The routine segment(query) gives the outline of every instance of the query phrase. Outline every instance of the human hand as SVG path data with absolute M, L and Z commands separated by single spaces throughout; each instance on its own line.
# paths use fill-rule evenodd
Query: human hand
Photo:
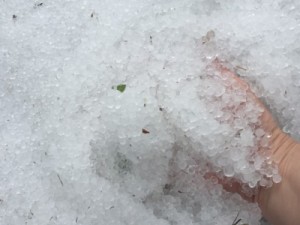
M 239 182 L 231 180 L 230 182 L 217 178 L 220 184 L 222 184 L 224 189 L 233 193 L 239 193 L 245 200 L 252 202 L 257 202 L 262 211 L 263 216 L 274 225 L 300 225 L 300 144 L 295 141 L 281 130 L 268 109 L 264 105 L 260 99 L 252 92 L 247 83 L 247 82 L 238 77 L 235 73 L 231 71 L 217 59 L 213 63 L 213 67 L 221 73 L 225 78 L 233 80 L 232 85 L 246 91 L 248 97 L 257 103 L 264 111 L 260 118 L 262 129 L 271 135 L 269 143 L 272 154 L 271 159 L 278 164 L 279 172 L 282 177 L 282 181 L 269 188 L 258 187 L 257 193 L 251 197 L 244 193 L 242 186 Z

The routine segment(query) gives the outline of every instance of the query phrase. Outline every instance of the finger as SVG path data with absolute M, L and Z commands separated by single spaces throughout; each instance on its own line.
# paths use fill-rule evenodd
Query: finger
M 256 199 L 257 194 L 255 189 L 252 189 L 246 186 L 235 179 L 233 178 L 229 178 L 223 177 L 221 178 L 217 175 L 214 173 L 210 172 L 206 174 L 205 173 L 204 178 L 208 180 L 212 180 L 217 181 L 218 184 L 222 185 L 223 189 L 231 193 L 237 193 L 245 200 L 249 202 L 253 203 L 257 201 L 257 197 Z
M 267 136 L 272 135 L 275 131 L 279 129 L 277 123 L 274 119 L 271 113 L 264 104 L 256 95 L 251 89 L 245 80 L 242 79 L 227 67 L 217 58 L 212 62 L 212 63 L 213 68 L 217 71 L 218 71 L 220 76 L 225 80 L 230 80 L 231 82 L 231 89 L 236 89 L 244 91 L 246 91 L 247 98 L 247 102 L 253 102 L 251 103 L 258 105 L 256 106 L 262 109 L 262 113 L 260 117 L 260 125 L 254 128 L 256 129 L 261 128 L 265 131 L 266 135 Z M 271 137 L 270 141 L 270 145 L 272 143 L 274 138 Z M 260 144 L 263 145 L 265 144 Z
M 213 67 L 219 72 L 221 77 L 225 80 L 231 81 L 234 85 L 235 85 L 241 90 L 248 91 L 249 89 L 251 93 L 251 91 L 247 82 L 241 79 L 233 72 L 228 68 L 222 64 L 220 60 L 217 57 L 212 63 Z M 254 95 L 254 93 L 251 94 Z

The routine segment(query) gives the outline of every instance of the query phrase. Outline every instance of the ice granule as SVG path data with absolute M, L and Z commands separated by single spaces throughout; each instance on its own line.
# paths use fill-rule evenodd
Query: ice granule
M 0 225 L 27 224 L 103 224 L 107 225 L 130 224 L 206 224 L 222 225 L 232 224 L 237 215 L 246 224 L 259 224 L 260 212 L 257 205 L 247 203 L 237 195 L 225 192 L 215 179 L 205 180 L 202 175 L 214 169 L 219 176 L 236 177 L 247 183 L 244 190 L 257 184 L 267 186 L 281 181 L 275 164 L 265 164 L 270 153 L 249 155 L 260 144 L 268 147 L 268 135 L 261 129 L 252 129 L 261 113 L 256 106 L 248 101 L 245 93 L 232 94 L 233 90 L 228 91 L 231 80 L 219 80 L 218 70 L 209 67 L 215 58 L 228 62 L 226 66 L 247 81 L 252 89 L 267 105 L 279 121 L 282 128 L 296 138 L 300 139 L 299 72 L 299 2 L 278 0 L 272 2 L 253 0 L 242 3 L 235 1 L 190 0 L 159 2 L 153 0 L 53 1 L 39 1 L 12 0 L 0 2 L 0 113 L 1 117 L 0 172 Z M 124 93 L 112 88 L 121 84 L 127 85 Z M 233 116 L 231 109 L 236 109 Z

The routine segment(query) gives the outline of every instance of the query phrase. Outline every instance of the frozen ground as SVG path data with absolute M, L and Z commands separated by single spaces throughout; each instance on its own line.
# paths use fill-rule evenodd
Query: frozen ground
M 51 0 L 40 1 L 22 0 L 0 0 L 0 116 L 1 120 L 0 167 L 0 225 L 76 224 L 89 225 L 149 224 L 164 225 L 231 225 L 237 215 L 242 220 L 240 224 L 259 225 L 260 211 L 256 205 L 247 203 L 238 196 L 224 192 L 213 180 L 204 180 L 201 175 L 208 169 L 207 161 L 226 175 L 238 177 L 251 185 L 261 182 L 260 162 L 255 168 L 247 164 L 247 149 L 255 147 L 257 133 L 250 127 L 256 123 L 260 112 L 254 104 L 247 104 L 246 113 L 242 110 L 234 120 L 224 112 L 224 106 L 229 103 L 239 105 L 245 100 L 242 93 L 236 95 L 227 93 L 224 84 L 210 78 L 217 75 L 217 71 L 207 69 L 216 56 L 250 83 L 257 95 L 263 99 L 279 121 L 283 129 L 296 138 L 300 138 L 300 65 L 300 2 L 295 0 L 240 1 L 230 0 L 126 0 Z M 220 100 L 220 96 L 228 96 L 227 101 Z M 230 154 L 224 153 L 224 142 Z

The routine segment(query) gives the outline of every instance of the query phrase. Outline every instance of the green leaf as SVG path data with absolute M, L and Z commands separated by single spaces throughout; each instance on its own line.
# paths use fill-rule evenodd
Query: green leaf
M 120 84 L 117 86 L 117 90 L 121 92 L 121 93 L 125 91 L 126 87 L 126 84 Z

